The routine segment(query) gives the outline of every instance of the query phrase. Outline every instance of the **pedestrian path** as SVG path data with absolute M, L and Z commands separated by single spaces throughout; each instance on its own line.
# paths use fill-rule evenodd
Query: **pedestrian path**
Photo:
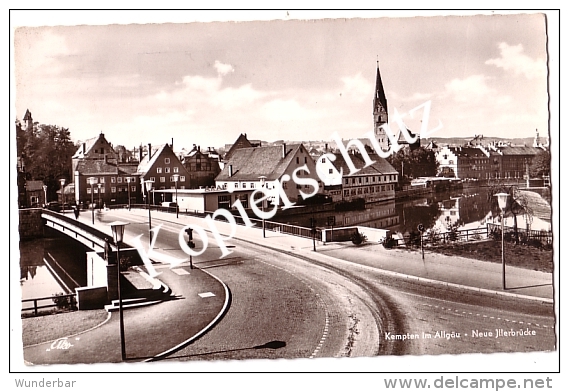
M 427 281 L 435 281 L 467 288 L 492 292 L 500 295 L 524 298 L 531 297 L 548 302 L 553 301 L 554 295 L 552 274 L 515 267 L 506 265 L 506 291 L 502 287 L 502 264 L 494 263 L 456 256 L 448 256 L 433 252 L 425 251 L 423 260 L 420 252 L 404 249 L 385 249 L 382 245 L 369 243 L 359 247 L 349 242 L 323 244 L 317 240 L 315 253 L 313 250 L 314 246 L 312 239 L 298 237 L 267 230 L 263 239 L 261 228 L 238 226 L 234 237 L 261 245 L 302 255 L 306 257 L 323 260 L 328 257 L 361 264 L 406 276 L 421 278 Z M 192 224 L 201 226 L 207 231 L 209 227 L 202 218 L 180 215 L 177 221 L 181 224 Z M 227 235 L 231 234 L 231 225 L 222 221 L 214 221 L 221 234 Z M 171 221 L 172 214 L 152 211 L 153 219 Z M 144 209 L 137 212 L 143 213 Z

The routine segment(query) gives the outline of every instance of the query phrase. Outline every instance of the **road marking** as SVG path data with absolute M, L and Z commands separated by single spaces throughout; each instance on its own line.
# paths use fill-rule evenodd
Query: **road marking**
M 198 295 L 202 298 L 213 297 L 216 295 L 210 292 L 206 292 L 204 293 L 199 293 Z
M 188 275 L 191 273 L 187 271 L 187 270 L 179 268 L 175 268 L 177 269 L 171 269 L 171 271 L 178 275 Z

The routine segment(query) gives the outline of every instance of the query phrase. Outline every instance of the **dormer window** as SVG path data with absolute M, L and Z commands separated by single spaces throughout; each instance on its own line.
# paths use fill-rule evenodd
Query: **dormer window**
M 165 163 L 166 164 L 170 164 L 170 158 L 166 158 L 164 159 Z

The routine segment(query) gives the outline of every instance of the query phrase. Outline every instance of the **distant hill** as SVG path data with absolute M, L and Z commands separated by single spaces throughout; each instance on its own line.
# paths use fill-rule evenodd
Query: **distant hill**
M 425 146 L 432 141 L 439 145 L 443 145 L 460 146 L 465 144 L 474 139 L 471 137 L 452 137 L 448 138 L 436 137 L 432 137 L 427 139 L 421 139 L 421 145 Z M 479 140 L 482 145 L 487 145 L 493 142 L 508 142 L 514 145 L 521 145 L 532 146 L 534 141 L 534 137 L 519 138 L 515 138 L 507 139 L 509 138 L 489 137 L 484 137 Z

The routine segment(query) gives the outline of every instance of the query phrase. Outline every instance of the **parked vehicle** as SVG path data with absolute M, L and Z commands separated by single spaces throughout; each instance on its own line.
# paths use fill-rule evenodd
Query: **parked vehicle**
M 46 208 L 52 211 L 59 212 L 61 211 L 61 207 L 60 203 L 56 201 L 51 201 L 53 202 L 49 202 L 46 206 Z

